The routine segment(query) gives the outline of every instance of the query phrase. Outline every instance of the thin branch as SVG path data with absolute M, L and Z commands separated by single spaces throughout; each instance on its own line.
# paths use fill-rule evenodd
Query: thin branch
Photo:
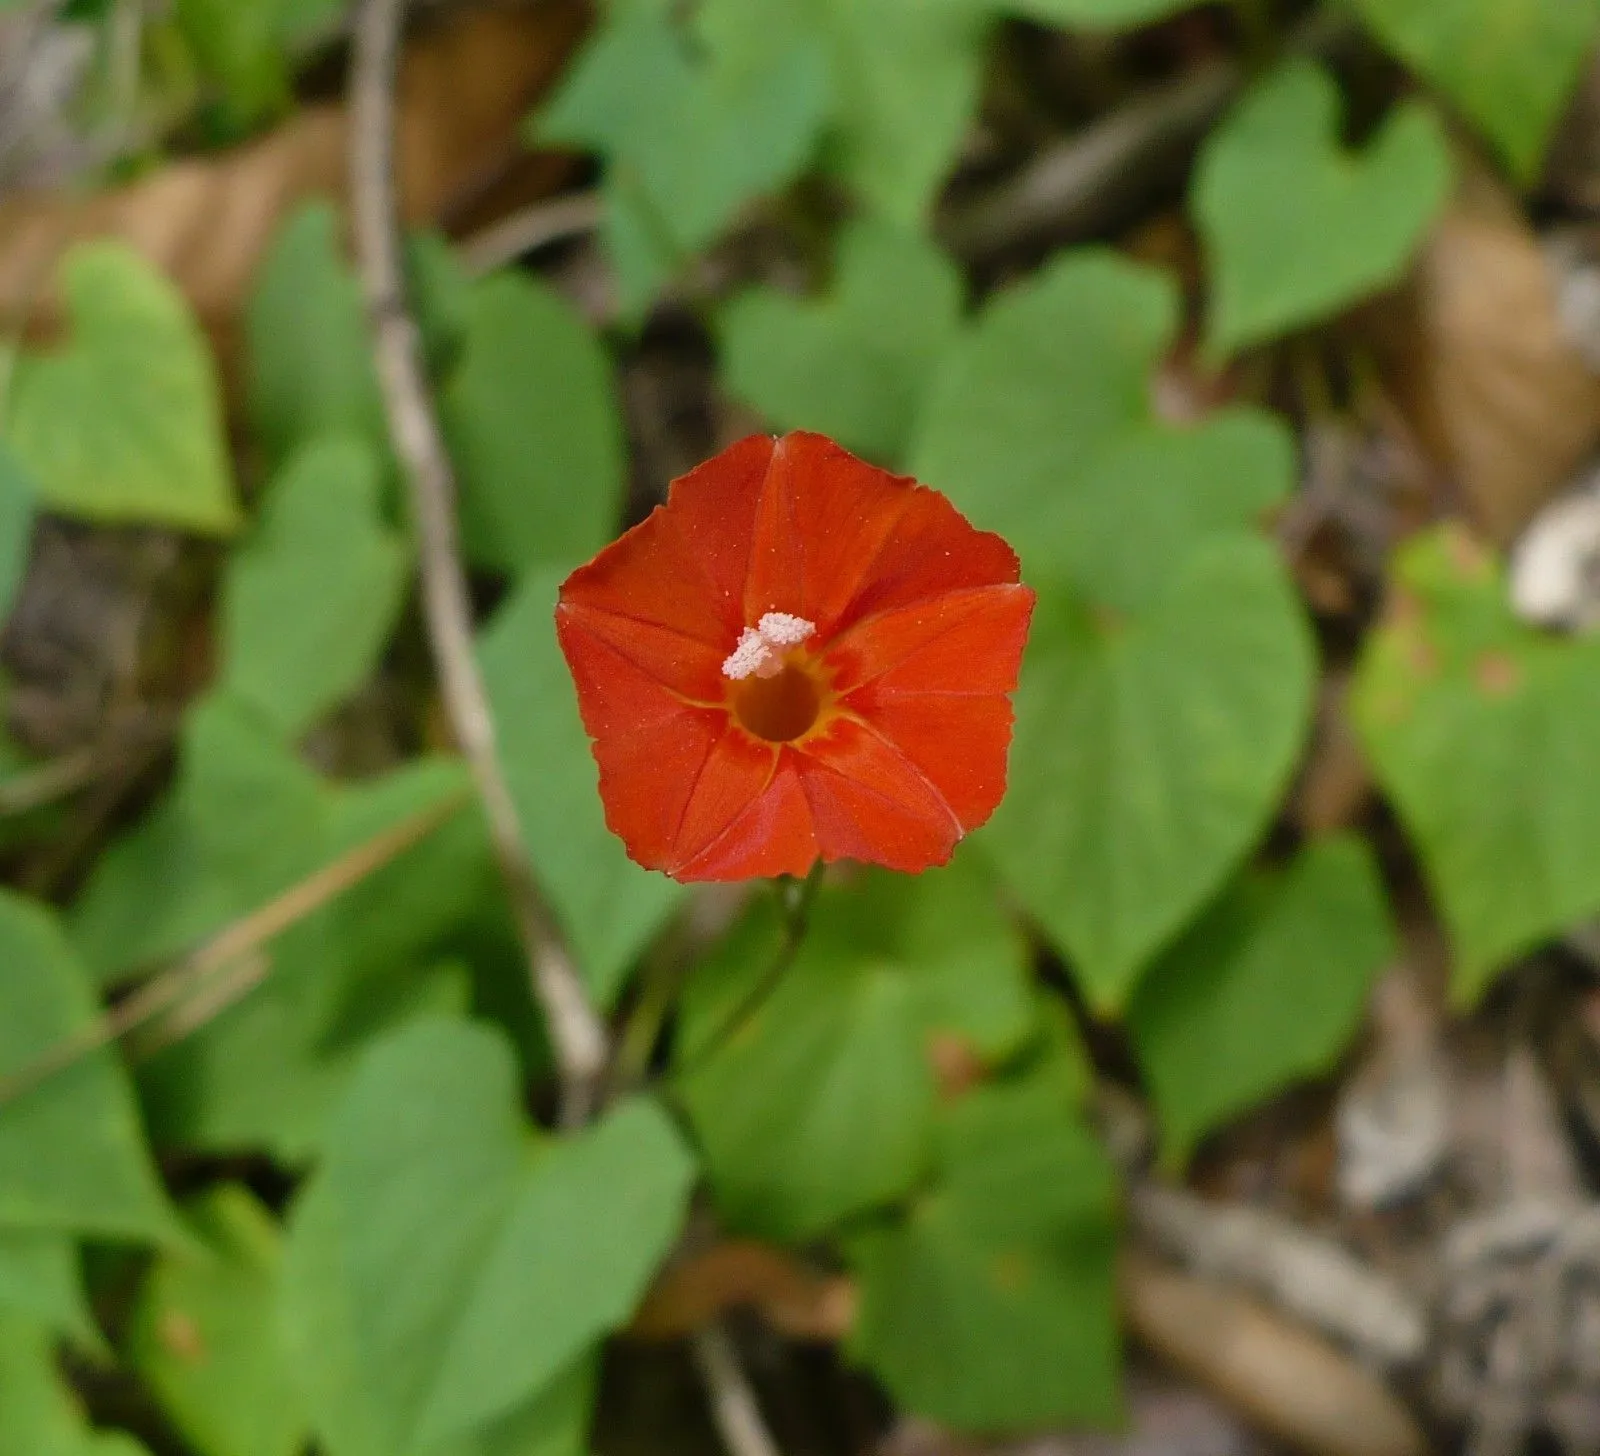
M 731 1456 L 781 1456 L 781 1451 L 767 1427 L 754 1390 L 741 1364 L 731 1340 L 720 1322 L 702 1326 L 691 1338 L 691 1353 L 708 1395 L 712 1417 L 724 1444 Z
M 598 191 L 586 191 L 544 199 L 510 214 L 467 239 L 460 250 L 467 270 L 476 276 L 490 273 L 513 262 L 536 249 L 590 232 L 600 224 L 603 214 L 603 204 Z
M 111 734 L 100 741 L 70 751 L 57 758 L 23 770 L 0 782 L 0 818 L 25 814 L 76 793 L 131 762 L 138 763 L 146 750 L 164 744 L 174 731 L 176 720 L 163 717 L 141 723 L 129 731 Z
M 1174 81 L 1153 88 L 1080 131 L 1043 150 L 1017 173 L 973 198 L 945 208 L 934 224 L 940 239 L 956 256 L 984 261 L 1017 246 L 1048 240 L 1059 243 L 1104 231 L 1129 212 L 1129 205 L 1165 180 L 1182 177 L 1195 147 L 1248 77 L 1244 65 L 1233 61 L 1218 61 L 1194 69 Z M 1316 10 L 1289 35 L 1284 46 L 1289 53 L 1324 56 L 1338 49 L 1353 34 L 1349 19 L 1332 7 Z
M 445 707 L 482 799 L 498 862 L 528 958 L 533 992 L 543 1011 L 561 1080 L 563 1122 L 571 1127 L 585 1121 L 596 1099 L 608 1052 L 608 1035 L 588 996 L 531 867 L 515 806 L 498 756 L 494 724 L 474 653 L 471 604 L 459 553 L 455 482 L 422 363 L 419 333 L 407 307 L 400 256 L 394 169 L 395 85 L 402 0 L 362 0 L 354 23 L 350 85 L 350 177 L 355 245 L 390 431 L 409 489 L 417 529 L 425 616 Z
M 194 993 L 148 1027 L 143 1035 L 130 1039 L 129 1054 L 136 1059 L 148 1059 L 188 1038 L 246 996 L 266 979 L 273 967 L 272 956 L 266 950 L 257 950 L 243 956 L 197 988 Z
M 214 977 L 260 955 L 265 944 L 398 857 L 460 811 L 467 800 L 459 796 L 417 814 L 372 837 L 219 932 L 192 953 L 151 978 L 95 1022 L 44 1051 L 40 1056 L 0 1080 L 0 1110 L 87 1056 L 177 1008 L 192 995 L 206 989 Z

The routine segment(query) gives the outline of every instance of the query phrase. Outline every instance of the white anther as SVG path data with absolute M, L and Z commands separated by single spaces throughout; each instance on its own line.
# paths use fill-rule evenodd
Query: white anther
M 768 612 L 760 619 L 757 631 L 772 646 L 793 646 L 803 641 L 816 631 L 814 624 L 795 615 L 777 612 Z
M 763 678 L 772 678 L 783 669 L 782 649 L 797 645 L 815 632 L 814 624 L 793 614 L 770 612 L 763 615 L 756 628 L 745 628 L 734 651 L 722 664 L 722 673 L 731 680 L 741 680 L 752 675 Z

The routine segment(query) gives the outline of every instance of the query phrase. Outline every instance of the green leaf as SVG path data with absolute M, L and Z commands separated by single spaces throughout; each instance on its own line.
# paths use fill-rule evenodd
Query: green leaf
M 1009 9 L 1047 24 L 1084 27 L 1129 27 L 1163 19 L 1196 6 L 1199 0 L 1010 0 Z
M 425 364 L 432 379 L 442 382 L 448 380 L 458 368 L 472 327 L 477 295 L 492 280 L 476 281 L 460 262 L 449 239 L 436 232 L 408 233 L 403 240 L 403 264 L 412 308 L 421 337 Z
M 41 502 L 62 513 L 109 524 L 150 522 L 205 533 L 227 533 L 237 524 L 238 516 L 223 427 L 220 388 L 205 339 L 179 291 L 129 246 L 97 241 L 73 247 L 63 263 L 64 285 L 72 327 L 70 341 L 55 350 L 26 354 L 17 362 L 9 414 L 11 448 L 38 485 Z
M 155 1144 L 161 1148 L 229 1154 L 264 1152 L 286 1168 L 304 1167 L 319 1149 L 327 1127 L 367 1045 L 379 1036 L 418 1017 L 464 1017 L 471 1003 L 471 984 L 465 968 L 448 961 L 393 976 L 343 997 L 340 1017 L 331 1031 L 305 1010 L 326 996 L 321 982 L 343 969 L 307 958 L 275 970 L 267 983 L 210 1020 L 203 1028 L 149 1059 L 140 1069 L 139 1084 Z
M 832 168 L 879 215 L 909 231 L 920 225 L 970 126 L 979 93 L 986 41 L 1000 7 L 991 0 L 949 0 L 935 5 L 918 0 L 709 0 L 698 13 L 702 32 L 725 55 L 752 69 L 762 65 L 778 67 L 810 45 L 825 59 L 831 79 L 827 160 Z
M 0 624 L 7 618 L 23 578 L 29 558 L 36 496 L 36 487 L 6 442 L 0 439 Z
M 1070 954 L 1090 998 L 1102 1010 L 1116 1009 L 1147 962 L 1224 882 L 1271 818 L 1296 759 L 1310 715 L 1315 656 L 1305 616 L 1282 565 L 1256 534 L 1255 520 L 1287 492 L 1294 476 L 1292 447 L 1280 423 L 1253 409 L 1223 410 L 1188 431 L 1157 421 L 1150 405 L 1150 372 L 1177 330 L 1176 299 L 1168 279 L 1091 249 L 1071 256 L 993 303 L 949 358 L 925 411 L 912 473 L 948 494 L 979 524 L 1010 536 L 1040 597 L 1019 693 L 1009 795 L 984 835 L 1000 868 L 1040 921 Z
M 1452 188 L 1452 166 L 1447 141 L 1431 110 L 1415 102 L 1396 107 L 1360 153 L 1344 152 L 1338 137 L 1340 99 L 1336 84 L 1313 63 L 1290 63 L 1260 82 L 1210 136 L 1194 175 L 1193 204 L 1212 263 L 1213 297 L 1206 349 L 1216 359 L 1317 321 L 1398 280 Z
M 172 793 L 136 828 L 102 855 L 72 913 L 71 932 L 75 944 L 101 983 L 109 983 L 146 964 L 180 952 L 297 882 L 317 866 L 321 846 L 323 787 L 317 775 L 298 760 L 256 710 L 226 695 L 211 695 L 191 710 L 185 725 L 178 781 Z
M 853 1357 L 867 1364 L 904 1408 L 952 1427 L 990 1432 L 1068 1423 L 1109 1423 L 1120 1415 L 1114 1260 L 1114 1179 L 1109 1162 L 1083 1126 L 1060 1078 L 1047 1071 L 971 1092 L 947 1112 L 940 1134 L 937 1178 L 897 1222 L 853 1240 L 849 1253 L 861 1280 L 861 1308 L 848 1347 Z
M 238 135 L 288 109 L 291 98 L 291 79 L 280 35 L 281 0 L 176 0 L 175 19 L 203 75 L 222 92 L 221 120 L 225 133 Z
M 571 563 L 594 552 L 613 533 L 619 512 L 625 471 L 622 431 L 608 359 L 597 340 L 571 308 L 551 290 L 520 275 L 505 274 L 477 283 L 470 296 L 464 355 L 440 401 L 442 418 L 461 479 L 463 541 L 476 564 L 515 573 L 537 563 Z
M 286 1271 L 286 1320 L 318 1430 L 334 1453 L 407 1453 L 468 1440 L 558 1387 L 599 1337 L 624 1322 L 679 1226 L 693 1179 L 693 1164 L 665 1116 L 650 1102 L 625 1103 L 588 1131 L 557 1142 L 535 1140 L 521 1116 L 515 1066 L 505 1039 L 486 1027 L 421 1021 L 387 1040 L 365 1059 L 331 1131 L 324 1163 L 293 1211 Z
M 245 314 L 247 389 L 250 418 L 270 464 L 277 466 L 299 445 L 321 435 L 354 432 L 379 445 L 388 437 L 359 290 L 339 243 L 339 214 L 325 202 L 307 202 L 282 225 L 257 275 Z
M 1020 544 L 1027 573 L 1092 568 L 1109 554 L 1124 560 L 1138 554 L 1131 545 L 1118 546 L 1116 531 L 1126 479 L 1106 485 L 1098 478 L 1103 462 L 1130 446 L 1206 438 L 1205 432 L 1182 432 L 1156 422 L 1150 404 L 1150 374 L 1178 330 L 1177 297 L 1169 278 L 1097 250 L 1078 250 L 1030 280 L 998 295 L 947 358 L 923 415 L 912 457 L 914 474 L 948 493 L 981 525 L 1004 532 Z M 1191 492 L 1163 490 L 1159 479 L 1143 491 L 1187 509 Z M 1274 499 L 1286 486 L 1269 477 L 1250 489 Z M 1087 534 L 1068 513 L 1099 508 Z M 1247 412 L 1223 412 L 1214 419 L 1258 418 Z M 1075 340 L 1072 350 L 1060 347 L 1063 337 Z M 1260 471 L 1243 472 L 1253 483 Z
M 0 1109 L 0 1229 L 89 1234 L 112 1238 L 168 1240 L 174 1235 L 174 1222 L 149 1156 L 127 1079 L 114 1051 L 102 1047 L 83 1056 Z M 0 1080 L 17 1072 L 96 1022 L 98 1009 L 87 978 L 50 909 L 10 892 L 0 892 Z
M 1165 1162 L 1181 1167 L 1203 1135 L 1299 1079 L 1331 1071 L 1360 1023 L 1371 985 L 1396 948 L 1381 881 L 1369 850 L 1352 836 L 1310 846 L 1283 873 L 1245 875 L 1221 897 L 1164 957 L 1141 984 L 1128 1007 L 1128 1027 L 1159 1116 Z
M 636 867 L 605 825 L 595 765 L 579 714 L 571 680 L 554 632 L 554 609 L 560 572 L 534 571 L 499 611 L 481 640 L 480 653 L 510 788 L 535 863 L 570 938 L 592 996 L 608 1005 L 618 993 L 627 967 L 682 896 L 681 888 L 668 878 Z
M 928 4 L 922 0 L 824 0 L 821 9 L 838 90 L 834 168 L 882 216 L 909 229 L 924 222 L 931 203 L 954 164 L 961 143 L 971 126 L 979 95 L 986 47 L 997 7 L 987 3 Z
M 294 453 L 268 486 L 254 532 L 230 560 L 222 594 L 223 690 L 256 707 L 287 738 L 297 737 L 369 679 L 393 628 L 406 584 L 408 553 L 399 536 L 385 525 L 380 507 L 380 459 L 358 436 L 321 437 Z
M 264 1148 L 286 1164 L 299 1164 L 315 1149 L 364 1045 L 382 1032 L 428 1010 L 463 1013 L 470 996 L 461 970 L 432 960 L 499 887 L 480 814 L 470 805 L 388 865 L 349 890 L 297 934 L 277 942 L 270 979 L 189 1037 L 151 1059 L 141 1070 L 140 1085 L 157 1145 L 228 1152 Z M 471 788 L 464 765 L 441 758 L 409 765 L 377 780 L 324 792 L 320 858 L 328 863 L 397 824 L 457 799 Z
M 1600 708 L 1600 638 L 1556 639 L 1523 625 L 1512 615 L 1498 567 L 1459 527 L 1443 527 L 1411 543 L 1399 559 L 1389 618 L 1366 643 L 1350 705 L 1372 764 L 1419 852 L 1455 950 L 1453 991 L 1459 1003 L 1473 1003 L 1507 960 L 1600 911 L 1600 741 L 1590 729 Z
M 813 147 L 828 100 L 827 63 L 820 46 L 804 39 L 781 54 L 743 65 L 720 54 L 714 36 L 702 47 L 674 21 L 672 0 L 613 0 L 600 27 L 534 125 L 532 139 L 591 147 L 606 156 L 607 231 L 626 311 L 637 316 L 676 268 L 718 235 L 748 200 L 787 182 L 803 167 Z
M 124 1432 L 95 1432 L 88 1426 L 78 1402 L 56 1367 L 52 1339 L 42 1327 L 14 1316 L 0 1314 L 0 1451 L 29 1456 L 150 1456 L 145 1447 Z
M 1099 625 L 1068 599 L 1040 604 L 1019 691 L 1010 791 L 985 840 L 1008 879 L 1049 932 L 1069 950 L 1087 995 L 1102 1012 L 1118 1010 L 1143 968 L 1223 882 L 1255 842 L 1280 799 L 1303 741 L 1314 679 L 1314 649 L 1295 594 L 1273 550 L 1263 542 L 1243 538 L 1213 544 L 1193 556 L 1160 601 L 1136 621 Z
M 1574 89 L 1600 25 L 1600 4 L 1595 0 L 1355 0 L 1362 18 L 1379 40 L 1441 90 L 1489 138 L 1519 180 L 1531 183 L 1536 177 L 1551 134 Z
M 865 221 L 846 229 L 840 240 L 833 289 L 827 299 L 804 303 L 774 289 L 752 289 L 732 299 L 720 319 L 727 387 L 783 429 L 811 429 L 828 435 L 852 450 L 877 460 L 896 461 L 902 456 L 933 370 L 954 337 L 961 309 L 962 281 L 953 263 L 922 237 Z
M 151 1270 L 134 1315 L 128 1347 L 132 1365 L 149 1384 L 177 1428 L 202 1456 L 295 1456 L 306 1445 L 306 1421 L 285 1365 L 278 1324 L 279 1235 L 271 1217 L 244 1188 L 224 1184 L 201 1195 L 184 1210 L 204 1242 L 195 1249 L 166 1255 Z
M 84 1348 L 97 1351 L 104 1344 L 84 1297 L 75 1240 L 57 1232 L 0 1229 L 0 1318 L 18 1315 L 37 1321 L 54 1333 L 67 1335 Z
M 906 1192 L 926 1166 L 936 1091 L 932 1058 L 942 1038 L 993 1064 L 1019 1047 L 1036 1024 L 1024 944 L 999 909 L 989 880 L 966 854 L 949 867 L 912 878 L 871 870 L 851 889 L 823 893 L 803 942 L 775 990 L 767 985 L 783 939 L 771 901 L 761 901 L 717 953 L 699 966 L 686 991 L 678 1059 L 683 1097 L 703 1149 L 720 1209 L 733 1228 L 782 1240 L 808 1238 L 860 1210 L 890 1202 Z

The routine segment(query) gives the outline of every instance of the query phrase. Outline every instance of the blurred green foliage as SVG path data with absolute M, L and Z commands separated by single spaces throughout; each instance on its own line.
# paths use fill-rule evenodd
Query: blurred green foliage
M 1312 620 L 1263 522 L 1294 493 L 1299 465 L 1288 421 L 1250 404 L 1175 424 L 1156 404 L 1163 367 L 1186 338 L 1178 281 L 1099 247 L 1068 249 L 968 306 L 968 279 L 934 239 L 928 217 L 969 131 L 1000 23 L 1117 29 L 1179 14 L 1187 0 L 613 0 L 527 136 L 593 151 L 622 322 L 607 336 L 529 273 L 471 277 L 440 238 L 408 241 L 408 281 L 460 486 L 464 548 L 492 600 L 478 646 L 519 822 L 591 996 L 643 1038 L 645 1085 L 580 1132 L 546 1133 L 525 1110 L 549 1057 L 466 766 L 425 750 L 379 776 L 344 783 L 314 768 L 306 744 L 379 681 L 416 673 L 412 546 L 362 310 L 333 207 L 307 205 L 275 237 L 245 313 L 240 507 L 211 348 L 176 289 L 126 248 L 91 243 L 68 257 L 66 338 L 18 347 L 0 446 L 0 607 L 15 596 L 36 511 L 224 537 L 211 684 L 185 712 L 171 782 L 98 858 L 66 910 L 0 891 L 0 1456 L 129 1456 L 137 1441 L 90 1429 L 52 1358 L 57 1339 L 102 1358 L 104 1281 L 84 1278 L 84 1247 L 142 1250 L 120 1352 L 196 1456 L 291 1456 L 311 1437 L 325 1456 L 578 1456 L 588 1440 L 599 1355 L 672 1250 L 696 1185 L 725 1232 L 823 1251 L 857 1279 L 860 1313 L 844 1347 L 905 1408 L 963 1428 L 1006 1430 L 1118 1416 L 1117 1176 L 1085 1113 L 1093 1075 L 1068 999 L 1126 1032 L 1174 1171 L 1219 1127 L 1341 1058 L 1396 940 L 1373 853 L 1349 834 L 1260 854 L 1307 747 L 1319 664 Z M 693 964 L 681 964 L 687 892 L 631 863 L 608 828 L 551 615 L 558 581 L 622 528 L 628 459 L 612 359 L 653 303 L 753 205 L 818 177 L 848 204 L 804 292 L 742 287 L 705 308 L 721 387 L 776 428 L 814 428 L 948 493 L 976 524 L 1012 538 L 1040 600 L 1019 694 L 1009 800 L 949 868 L 911 880 L 873 871 L 823 886 L 783 976 L 789 923 L 761 893 Z M 1187 201 L 1205 248 L 1205 353 L 1215 362 L 1315 329 L 1402 279 L 1452 186 L 1441 109 L 1477 126 L 1516 180 L 1531 179 L 1600 24 L 1598 0 L 1357 0 L 1364 26 L 1420 83 L 1351 148 L 1333 75 L 1269 56 L 1203 145 Z M 1510 959 L 1600 909 L 1599 648 L 1519 624 L 1489 554 L 1449 527 L 1404 549 L 1391 613 L 1363 647 L 1352 698 L 1362 741 L 1430 881 L 1453 944 L 1456 995 L 1474 1001 Z M 215 935 L 408 827 L 420 835 L 346 892 L 267 937 L 260 971 L 188 1024 L 80 1051 L 38 1086 L 10 1080 L 95 1027 L 103 1005 Z M 182 0 L 174 14 L 224 135 L 250 129 L 290 106 L 296 50 L 342 13 L 333 0 Z M 206 1171 L 206 1186 L 174 1209 L 152 1150 Z M 269 1164 L 283 1207 L 236 1180 Z

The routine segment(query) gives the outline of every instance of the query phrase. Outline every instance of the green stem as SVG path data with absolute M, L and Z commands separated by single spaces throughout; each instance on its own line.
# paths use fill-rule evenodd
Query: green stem
M 811 912 L 822 877 L 823 866 L 820 858 L 802 881 L 785 875 L 774 882 L 783 926 L 783 937 L 773 960 L 756 983 L 677 1074 L 680 1079 L 691 1074 L 713 1058 L 740 1033 L 771 997 L 792 964 L 804 939 Z

